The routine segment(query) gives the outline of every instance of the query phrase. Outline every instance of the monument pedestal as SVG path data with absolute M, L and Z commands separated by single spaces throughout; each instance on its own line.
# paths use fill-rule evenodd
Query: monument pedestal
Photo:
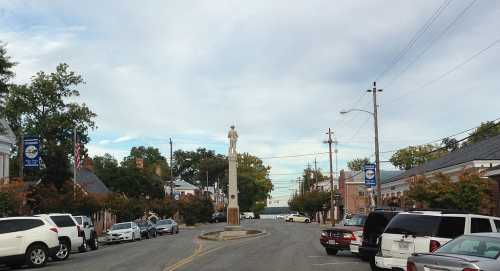
M 240 223 L 239 208 L 237 207 L 228 207 L 227 212 L 227 223 L 230 225 L 239 225 Z
M 229 195 L 227 213 L 227 221 L 228 225 L 240 225 L 240 218 L 238 201 L 237 178 L 237 154 L 234 152 L 230 152 L 228 156 L 229 164 L 229 169 L 228 173 L 229 181 L 229 186 L 228 193 Z

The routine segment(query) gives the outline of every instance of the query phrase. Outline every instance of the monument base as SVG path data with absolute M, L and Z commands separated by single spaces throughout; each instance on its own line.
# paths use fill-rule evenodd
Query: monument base
M 227 221 L 228 225 L 240 225 L 240 221 L 239 208 L 237 207 L 229 207 L 227 210 Z

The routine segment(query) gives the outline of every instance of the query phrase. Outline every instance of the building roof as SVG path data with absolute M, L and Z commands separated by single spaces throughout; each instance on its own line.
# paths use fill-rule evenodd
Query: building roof
M 469 145 L 449 153 L 444 156 L 434 160 L 432 160 L 424 164 L 410 169 L 400 174 L 386 180 L 387 183 L 399 180 L 416 175 L 449 167 L 462 164 L 468 162 L 480 160 L 500 160 L 500 135 L 498 135 L 484 140 L 474 144 Z
M 86 192 L 91 193 L 98 193 L 103 194 L 110 193 L 110 191 L 106 186 L 93 172 L 88 169 L 84 168 L 82 168 L 77 171 L 77 175 L 76 178 L 77 182 Z
M 191 184 L 186 181 L 179 179 L 177 181 L 176 179 L 174 183 L 175 187 L 174 189 L 181 190 L 195 190 L 199 188 Z
M 5 119 L 0 119 L 0 142 L 5 143 L 7 143 L 11 145 L 15 144 L 15 135 L 13 132 Z

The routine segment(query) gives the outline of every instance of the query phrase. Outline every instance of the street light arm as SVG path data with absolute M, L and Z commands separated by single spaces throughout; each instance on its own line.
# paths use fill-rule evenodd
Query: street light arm
M 348 109 L 350 110 L 345 110 L 340 112 L 340 114 L 346 114 L 351 112 L 354 111 L 364 112 L 369 114 L 374 115 L 374 113 L 366 110 L 360 109 Z

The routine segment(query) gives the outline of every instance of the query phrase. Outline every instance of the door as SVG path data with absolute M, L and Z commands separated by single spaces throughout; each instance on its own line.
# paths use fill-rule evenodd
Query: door
M 23 241 L 24 237 L 22 233 L 18 231 L 19 229 L 18 225 L 19 219 L 9 219 L 0 221 L 0 244 L 2 244 L 0 247 L 0 257 L 6 256 L 19 255 L 24 253 L 21 248 Z

